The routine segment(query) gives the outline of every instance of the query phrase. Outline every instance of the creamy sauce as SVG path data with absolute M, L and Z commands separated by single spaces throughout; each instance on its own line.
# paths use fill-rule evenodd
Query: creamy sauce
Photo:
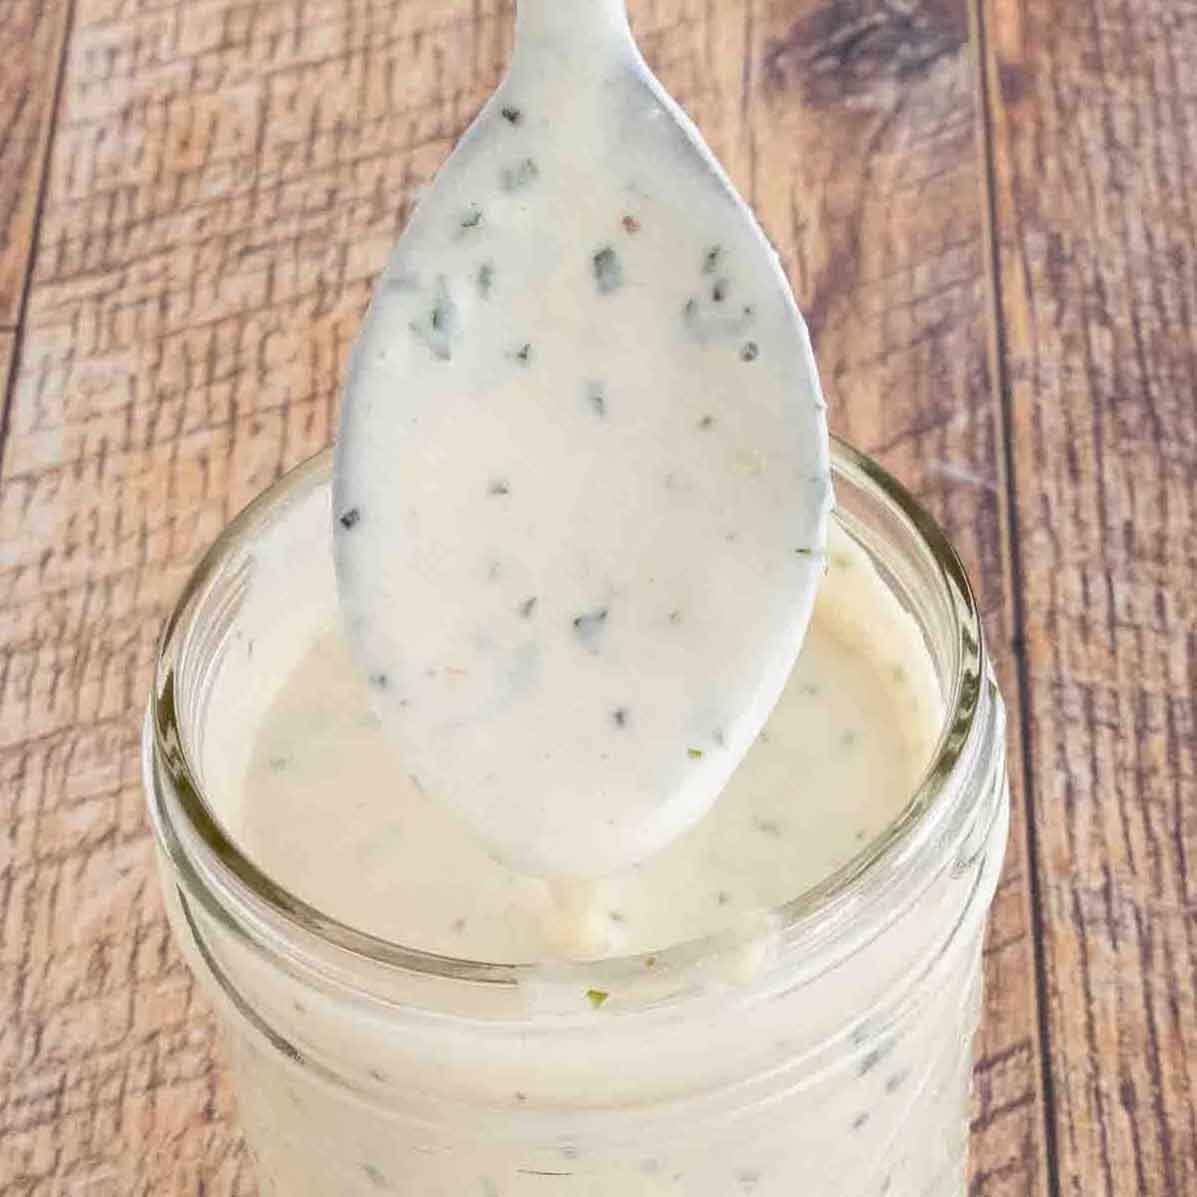
M 393 941 L 448 955 L 504 962 L 535 960 L 558 953 L 588 958 L 653 950 L 729 926 L 739 917 L 789 901 L 846 862 L 891 821 L 912 792 L 931 754 L 943 716 L 934 674 L 909 618 L 884 587 L 861 550 L 841 535 L 836 541 L 810 633 L 778 706 L 711 813 L 679 841 L 637 868 L 605 879 L 562 915 L 544 882 L 511 872 L 433 795 L 422 793 L 390 750 L 361 678 L 334 628 L 309 647 L 297 646 L 293 671 L 258 729 L 243 788 L 241 840 L 269 874 L 329 915 Z
M 372 1197 L 384 1193 L 670 1197 L 959 1197 L 964 1191 L 967 1091 L 979 989 L 981 936 L 1007 833 L 999 704 L 937 800 L 987 795 L 970 821 L 930 840 L 931 854 L 900 882 L 827 907 L 800 947 L 751 908 L 791 898 L 854 852 L 902 809 L 944 720 L 938 673 L 920 627 L 935 637 L 934 602 L 919 598 L 920 625 L 897 598 L 912 581 L 884 523 L 854 522 L 887 571 L 839 534 L 830 540 L 829 573 L 796 671 L 766 731 L 707 820 L 654 861 L 595 887 L 564 945 L 545 889 L 499 868 L 440 804 L 415 792 L 381 738 L 362 680 L 338 643 L 337 594 L 327 542 L 328 486 L 310 472 L 287 492 L 213 595 L 183 657 L 185 746 L 210 807 L 233 837 L 282 883 L 356 926 L 450 954 L 511 959 L 652 949 L 650 955 L 569 965 L 548 957 L 507 974 L 507 985 L 436 979 L 456 964 L 395 969 L 288 934 L 277 919 L 259 927 L 257 903 L 228 919 L 193 897 L 196 884 L 167 865 L 165 895 L 178 938 L 226 1019 L 240 1114 L 263 1193 L 289 1197 Z M 744 917 L 753 935 L 695 951 L 655 947 Z M 936 663 L 950 670 L 950 648 L 936 639 Z
M 759 732 L 791 671 L 821 576 L 830 490 L 824 406 L 806 331 L 772 249 L 690 123 L 647 72 L 628 32 L 621 0 L 522 2 L 513 69 L 455 151 L 405 231 L 378 289 L 353 359 L 338 446 L 333 520 L 341 598 L 351 645 L 405 773 L 472 823 L 504 859 L 530 874 L 594 876 L 626 868 L 662 849 L 703 816 Z

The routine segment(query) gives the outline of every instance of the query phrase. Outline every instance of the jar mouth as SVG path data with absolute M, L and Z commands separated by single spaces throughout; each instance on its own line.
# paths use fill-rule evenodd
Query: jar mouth
M 143 768 L 151 817 L 160 848 L 212 915 L 240 930 L 246 923 L 299 956 L 334 948 L 385 972 L 396 969 L 446 980 L 513 986 L 546 967 L 546 962 L 498 963 L 442 955 L 384 939 L 328 915 L 275 880 L 249 857 L 223 824 L 205 796 L 179 714 L 180 671 L 190 655 L 187 650 L 211 586 L 225 574 L 236 551 L 281 509 L 330 477 L 332 452 L 326 449 L 296 467 L 256 498 L 224 529 L 189 577 L 161 632 L 143 742 Z M 575 970 L 591 979 L 598 970 L 611 980 L 676 971 L 759 939 L 765 927 L 787 948 L 807 942 L 818 947 L 856 905 L 871 879 L 907 877 L 949 823 L 969 817 L 959 801 L 961 774 L 970 772 L 986 669 L 980 616 L 964 566 L 943 530 L 899 482 L 868 456 L 832 437 L 832 480 L 848 483 L 880 500 L 908 531 L 932 572 L 953 643 L 953 672 L 941 678 L 945 715 L 939 738 L 922 778 L 897 816 L 847 862 L 793 898 L 734 927 L 651 951 L 582 963 L 550 962 L 557 977 Z

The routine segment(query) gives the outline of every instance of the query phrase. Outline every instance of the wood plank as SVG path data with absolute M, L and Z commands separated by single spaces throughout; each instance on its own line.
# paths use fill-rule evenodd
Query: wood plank
M 1176 1196 L 1197 1192 L 1197 953 L 1195 946 L 1197 812 L 1197 407 L 1193 387 L 1197 342 L 1197 232 L 1193 196 L 1197 117 L 1191 83 L 1197 48 L 1197 12 L 1159 0 L 1060 5 L 1047 0 L 992 0 L 988 16 L 998 245 L 1023 599 L 1033 810 L 1045 937 L 1048 1035 L 1061 1193 L 1094 1197 L 1130 1193 Z
M 15 334 L 5 331 L 0 331 L 0 395 L 3 395 L 6 391 L 13 363 Z
M 986 1002 L 975 1077 L 971 1193 L 1013 1196 L 1046 1192 L 1025 838 L 1018 780 L 1021 771 L 1018 690 L 1011 649 L 1010 579 L 1002 531 L 1002 435 L 989 361 L 987 262 L 980 155 L 975 136 L 976 88 L 966 8 L 948 1 L 913 5 L 808 3 L 775 5 L 762 11 L 753 63 L 748 192 L 790 268 L 800 304 L 809 316 L 836 429 L 881 460 L 925 501 L 957 543 L 976 586 L 1009 718 L 1015 810 L 1005 875 L 998 895 L 987 950 Z
M 0 328 L 17 325 L 27 269 L 34 242 L 37 202 L 42 179 L 47 141 L 53 117 L 53 105 L 68 22 L 70 0 L 12 0 L 0 5 L 0 51 L 3 55 L 3 69 L 0 73 Z
M 205 1004 L 172 950 L 150 872 L 135 747 L 157 627 L 192 560 L 234 512 L 285 468 L 329 441 L 340 372 L 375 275 L 417 195 L 500 72 L 511 30 L 509 2 L 438 0 L 179 0 L 151 5 L 79 0 L 0 488 L 0 788 L 14 795 L 0 889 L 0 1002 L 17 1012 L 0 1030 L 0 1084 L 15 1095 L 0 1111 L 0 1141 L 29 1190 L 239 1196 L 253 1192 Z M 1016 699 L 1008 649 L 1009 589 L 1000 529 L 1000 443 L 986 356 L 986 262 L 974 128 L 975 94 L 963 1 L 645 0 L 632 6 L 645 49 L 668 85 L 694 115 L 777 241 L 816 332 L 838 428 L 877 453 L 920 492 L 953 533 L 977 578 L 1008 699 Z M 1044 1193 L 1022 831 L 1015 831 L 987 959 L 989 984 L 975 1107 L 975 1194 Z

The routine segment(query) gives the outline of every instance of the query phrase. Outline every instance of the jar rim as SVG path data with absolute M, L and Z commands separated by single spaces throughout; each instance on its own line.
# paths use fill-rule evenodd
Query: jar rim
M 252 923 L 300 943 L 337 949 L 386 972 L 394 969 L 447 981 L 516 985 L 545 962 L 495 963 L 444 955 L 397 943 L 333 918 L 280 884 L 246 854 L 209 804 L 188 755 L 176 694 L 179 650 L 209 587 L 219 576 L 235 549 L 280 508 L 331 475 L 332 450 L 324 449 L 286 473 L 253 500 L 224 528 L 189 576 L 165 623 L 158 644 L 143 743 L 143 768 L 152 821 L 160 845 L 175 867 L 196 886 L 209 911 L 228 922 L 230 899 Z M 903 485 L 876 462 L 838 437 L 832 437 L 832 474 L 878 495 L 892 507 L 921 543 L 947 595 L 957 649 L 955 670 L 944 696 L 945 716 L 937 744 L 917 786 L 898 814 L 848 861 L 804 891 L 762 915 L 787 948 L 803 941 L 854 904 L 868 882 L 883 872 L 905 875 L 953 814 L 953 786 L 949 784 L 971 756 L 984 691 L 985 651 L 979 611 L 963 564 L 944 531 Z M 597 968 L 608 978 L 643 976 L 646 969 L 682 968 L 760 938 L 762 923 L 758 921 L 683 941 L 661 949 L 577 964 L 552 962 L 558 976 L 575 969 L 592 979 Z

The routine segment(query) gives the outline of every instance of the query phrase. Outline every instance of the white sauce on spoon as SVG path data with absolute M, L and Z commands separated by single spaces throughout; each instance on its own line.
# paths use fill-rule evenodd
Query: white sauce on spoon
M 898 816 L 930 760 L 944 717 L 937 677 L 916 625 L 856 543 L 833 529 L 829 568 L 800 658 L 768 722 L 707 818 L 645 864 L 587 885 L 561 902 L 541 880 L 518 875 L 490 858 L 457 818 L 412 786 L 394 757 L 336 627 L 331 577 L 314 569 L 302 575 L 317 631 L 276 636 L 271 674 L 287 678 L 273 701 L 229 721 L 241 764 L 222 788 L 226 817 L 255 862 L 279 882 L 327 914 L 394 942 L 459 958 L 511 962 L 567 957 L 589 959 L 656 950 L 728 928 L 745 917 L 791 900 L 852 858 Z
M 334 524 L 340 597 L 356 659 L 369 678 L 387 738 L 414 784 L 453 806 L 509 865 L 544 876 L 593 877 L 629 867 L 672 842 L 706 812 L 770 715 L 801 645 L 822 570 L 830 491 L 825 412 L 808 338 L 774 254 L 692 125 L 650 76 L 630 37 L 621 0 L 522 0 L 513 66 L 413 217 L 381 281 L 354 356 L 336 459 Z

